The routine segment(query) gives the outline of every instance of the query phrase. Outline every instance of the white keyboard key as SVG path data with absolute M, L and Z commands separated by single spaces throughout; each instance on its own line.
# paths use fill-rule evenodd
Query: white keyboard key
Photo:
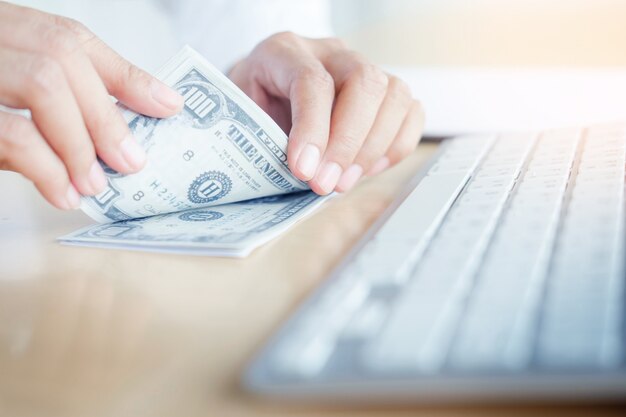
M 353 317 L 342 332 L 341 337 L 348 338 L 366 338 L 374 336 L 383 324 L 387 313 L 387 307 L 381 302 L 374 302 L 363 306 Z
M 320 372 L 323 368 L 330 357 L 335 345 L 334 340 L 322 337 L 316 337 L 306 345 L 294 356 L 294 360 L 289 371 L 293 373 L 296 373 L 301 376 L 311 376 Z
M 462 172 L 471 174 L 479 163 L 494 141 L 496 137 L 479 135 L 477 136 L 465 137 L 452 140 L 447 144 L 443 152 L 432 167 L 428 170 L 428 175 L 455 173 Z
M 451 301 L 449 296 L 444 295 L 445 287 L 436 292 L 428 293 L 419 293 L 419 302 L 405 302 L 400 305 L 392 312 L 392 316 L 376 340 L 374 345 L 368 347 L 364 352 L 366 365 L 374 369 L 413 369 L 417 368 L 424 369 L 436 368 L 439 364 L 433 364 L 426 362 L 420 357 L 423 353 L 423 348 L 436 327 L 440 324 L 438 320 L 449 306 Z
M 398 208 L 377 232 L 374 239 L 357 258 L 354 264 L 354 268 L 365 277 L 373 282 L 382 283 L 386 281 L 390 283 L 402 281 L 410 270 L 412 265 L 416 262 L 445 215 L 454 201 L 469 179 L 469 175 L 465 172 L 431 175 L 424 177 L 418 185 L 403 202 L 402 206 Z M 412 232 L 407 235 L 407 229 Z
M 421 242 L 425 244 L 443 218 L 446 213 L 469 178 L 468 172 L 442 174 L 424 177 L 414 190 L 410 193 L 401 206 L 397 209 L 376 234 L 375 238 L 382 242 L 396 242 L 405 239 L 414 242 Z
M 369 287 L 365 281 L 347 279 L 332 291 L 318 301 L 316 313 L 308 316 L 286 344 L 282 345 L 275 358 L 278 367 L 285 373 L 303 376 L 309 376 L 317 373 L 322 369 L 333 352 L 337 339 L 356 312 L 361 308 L 369 293 Z
M 388 241 L 382 242 L 376 239 L 372 239 L 357 256 L 354 262 L 349 266 L 350 270 L 361 277 L 373 285 L 396 285 L 401 284 L 406 281 L 411 268 L 417 260 L 420 254 L 419 247 L 416 247 L 414 242 L 408 242 L 404 241 L 392 242 Z

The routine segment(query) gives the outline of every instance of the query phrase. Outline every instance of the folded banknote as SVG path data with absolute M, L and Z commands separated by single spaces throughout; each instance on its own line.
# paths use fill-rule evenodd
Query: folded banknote
M 134 136 L 147 153 L 148 162 L 143 170 L 131 175 L 121 175 L 101 162 L 108 180 L 107 189 L 95 196 L 82 198 L 81 210 L 100 223 L 59 238 L 62 243 L 69 244 L 226 256 L 245 256 L 258 246 L 279 234 L 315 209 L 326 199 L 313 193 L 306 184 L 292 175 L 287 165 L 287 136 L 270 117 L 224 75 L 190 47 L 185 47 L 158 72 L 157 77 L 176 89 L 185 99 L 184 108 L 178 115 L 165 119 L 147 117 L 120 106 Z

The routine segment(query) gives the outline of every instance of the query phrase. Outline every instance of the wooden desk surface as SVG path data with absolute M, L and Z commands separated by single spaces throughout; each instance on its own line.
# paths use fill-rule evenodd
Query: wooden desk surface
M 297 416 L 492 415 L 626 415 L 618 406 L 602 407 L 443 407 L 387 410 L 296 407 L 261 401 L 243 392 L 238 385 L 240 375 L 253 354 L 308 293 L 317 286 L 394 197 L 396 193 L 436 147 L 427 143 L 405 162 L 379 177 L 365 181 L 354 191 L 331 202 L 318 213 L 296 226 L 293 230 L 241 260 L 146 253 L 60 246 L 54 238 L 93 222 L 80 212 L 62 213 L 48 206 L 29 183 L 15 174 L 0 172 L 0 409 L 0 416 L 135 416 Z

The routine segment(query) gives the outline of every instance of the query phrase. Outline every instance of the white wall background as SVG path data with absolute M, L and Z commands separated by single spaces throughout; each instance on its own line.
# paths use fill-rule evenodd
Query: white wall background
M 333 3 L 337 30 L 356 48 L 367 52 L 378 62 L 392 64 L 460 66 L 541 66 L 598 67 L 626 65 L 626 0 L 376 0 L 338 0 Z
M 333 26 L 337 34 L 378 63 L 394 65 L 519 67 L 524 66 L 552 66 L 587 67 L 626 66 L 626 1 L 622 0 L 330 0 Z M 124 55 L 135 60 L 138 64 L 151 69 L 158 67 L 164 59 L 179 47 L 179 42 L 175 41 L 165 12 L 154 5 L 164 1 L 182 4 L 184 0 L 49 0 L 13 0 L 21 3 L 86 20 L 90 27 Z M 326 0 L 285 0 L 300 16 L 316 9 L 313 5 Z M 248 0 L 255 10 L 261 10 L 262 6 L 278 0 Z M 195 0 L 210 11 L 211 3 L 224 4 L 227 0 Z M 259 21 L 265 23 L 277 13 L 272 11 L 264 16 L 259 13 Z M 313 32 L 300 23 L 294 24 L 296 30 Z M 225 25 L 224 36 L 230 35 Z

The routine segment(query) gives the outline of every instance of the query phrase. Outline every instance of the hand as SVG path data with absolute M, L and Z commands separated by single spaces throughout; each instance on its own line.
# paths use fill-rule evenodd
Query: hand
M 41 194 L 54 206 L 64 209 L 76 208 L 80 205 L 79 194 L 95 195 L 106 187 L 106 178 L 96 159 L 96 154 L 108 165 L 119 172 L 127 174 L 141 169 L 145 163 L 145 153 L 130 135 L 127 124 L 110 98 L 109 93 L 138 112 L 155 117 L 165 117 L 177 113 L 183 106 L 183 98 L 167 86 L 123 59 L 79 23 L 68 19 L 0 2 L 0 104 L 10 108 L 30 109 L 32 120 L 0 110 L 0 168 L 19 172 L 34 182 Z
M 418 143 L 423 126 L 423 113 L 420 104 L 412 99 L 410 91 L 405 83 L 368 62 L 358 54 L 349 50 L 337 39 L 308 39 L 289 33 L 278 33 L 260 43 L 249 56 L 237 63 L 230 72 L 229 77 L 269 114 L 289 134 L 288 163 L 291 170 L 301 180 L 308 181 L 311 188 L 318 194 L 327 194 L 334 190 L 346 191 L 353 187 L 363 174 L 373 175 L 396 163 L 411 153 Z

